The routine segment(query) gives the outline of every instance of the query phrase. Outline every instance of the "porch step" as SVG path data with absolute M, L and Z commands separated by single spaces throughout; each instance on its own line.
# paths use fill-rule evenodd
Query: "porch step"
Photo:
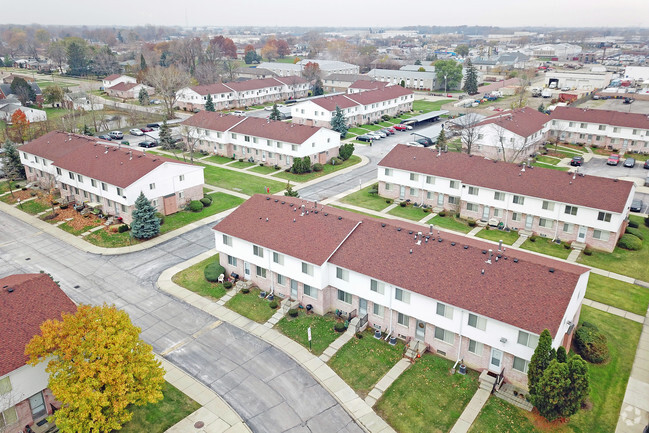
M 581 242 L 573 241 L 571 244 L 572 249 L 580 251 L 582 251 L 586 248 L 586 244 Z
M 405 357 L 414 361 L 414 360 L 422 355 L 427 350 L 427 346 L 423 341 L 416 339 L 411 339 L 406 348 Z
M 501 387 L 495 391 L 494 395 L 506 401 L 511 404 L 520 408 L 531 412 L 534 406 L 523 397 L 526 393 L 519 389 L 508 383 L 506 383 Z M 514 395 L 514 391 L 518 393 L 518 395 Z

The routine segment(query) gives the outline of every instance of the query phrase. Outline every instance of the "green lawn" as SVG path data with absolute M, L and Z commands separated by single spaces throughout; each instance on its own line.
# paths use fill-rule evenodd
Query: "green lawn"
M 541 155 L 536 158 L 537 162 L 541 162 L 546 164 L 555 165 L 559 163 L 561 159 L 554 157 Z
M 609 305 L 628 311 L 644 316 L 646 314 L 649 303 L 649 289 L 636 285 L 627 283 L 614 279 L 591 273 L 590 276 L 585 297 L 589 299 Z
M 148 404 L 144 406 L 132 406 L 131 408 L 133 415 L 132 419 L 123 426 L 120 432 L 125 433 L 139 433 L 143 432 L 152 433 L 162 433 L 201 407 L 199 404 L 188 397 L 176 388 L 166 382 L 163 387 L 164 399 L 154 404 Z
M 138 243 L 144 242 L 131 237 L 130 231 L 119 233 L 109 233 L 105 230 L 102 229 L 92 233 L 83 238 L 87 241 L 97 246 L 109 248 L 114 248 L 140 244 Z
M 221 283 L 213 283 L 206 280 L 204 275 L 204 271 L 207 265 L 214 262 L 219 263 L 219 253 L 213 256 L 196 264 L 177 273 L 172 277 L 172 281 L 177 284 L 202 296 L 217 299 L 221 298 L 226 292 Z
M 536 167 L 545 168 L 551 169 L 559 171 L 568 171 L 570 167 L 563 167 L 551 164 L 540 162 L 532 162 L 532 166 Z
M 267 300 L 259 297 L 260 291 L 258 288 L 252 288 L 249 293 L 245 294 L 240 292 L 233 296 L 225 305 L 225 306 L 238 313 L 250 319 L 259 323 L 265 323 L 274 314 L 276 310 L 270 308 Z
M 41 89 L 41 90 L 45 90 L 46 88 L 51 87 L 55 85 L 60 87 L 64 89 L 67 87 L 74 87 L 80 85 L 75 83 L 69 82 L 64 82 L 60 81 L 56 80 L 58 81 L 38 81 L 36 82 Z
M 240 205 L 245 201 L 241 198 L 220 192 L 216 192 L 206 195 L 213 199 L 212 204 L 208 207 L 204 207 L 200 212 L 194 212 L 182 210 L 172 215 L 165 216 L 164 223 L 160 228 L 160 235 L 179 228 L 191 223 Z
M 519 238 L 518 232 L 512 230 L 508 232 L 503 230 L 493 229 L 487 229 L 486 227 L 479 231 L 476 235 L 476 237 L 489 240 L 496 242 L 503 241 L 503 244 L 511 245 Z
M 440 432 L 448 432 L 455 423 L 466 406 L 478 388 L 478 374 L 474 371 L 468 370 L 466 375 L 455 374 L 451 376 L 449 372 L 453 365 L 453 361 L 429 354 L 424 354 L 389 387 L 375 406 L 377 413 L 381 416 L 396 430 L 401 433 Z
M 585 306 L 582 306 L 580 322 L 587 321 L 595 324 L 607 337 L 611 357 L 607 363 L 598 365 L 588 364 L 591 389 L 589 398 L 593 405 L 592 409 L 587 411 L 583 410 L 572 416 L 568 422 L 564 424 L 557 422 L 550 424 L 544 421 L 537 413 L 524 411 L 492 397 L 486 405 L 472 426 L 470 433 L 497 432 L 531 433 L 536 432 L 571 433 L 609 433 L 615 430 L 633 361 L 642 325 L 620 317 Z
M 413 111 L 422 111 L 426 112 L 437 111 L 441 110 L 441 106 L 446 104 L 450 102 L 450 99 L 445 99 L 443 100 L 433 101 L 415 100 L 413 103 Z
M 319 172 L 312 171 L 311 173 L 297 174 L 290 173 L 283 171 L 273 176 L 275 177 L 288 180 L 292 182 L 306 182 L 332 173 L 352 166 L 358 164 L 361 160 L 360 156 L 352 155 L 349 159 L 340 164 L 334 166 L 328 163 L 323 165 L 323 170 Z
M 237 161 L 229 165 L 229 167 L 243 169 L 253 166 L 257 165 L 256 163 L 252 163 L 247 161 Z
M 303 309 L 299 309 L 298 317 L 292 318 L 288 315 L 284 317 L 276 324 L 276 328 L 285 335 L 294 340 L 303 346 L 309 349 L 308 332 L 308 328 L 311 327 L 312 337 L 311 345 L 313 354 L 319 355 L 334 341 L 342 334 L 333 329 L 336 322 L 340 320 L 331 313 L 324 316 L 320 316 L 316 314 L 307 314 Z
M 403 208 L 399 205 L 388 212 L 388 214 L 399 217 L 409 219 L 414 221 L 418 221 L 432 214 L 425 212 L 422 208 L 409 205 Z
M 258 173 L 263 174 L 269 174 L 274 173 L 279 170 L 273 167 L 275 166 L 269 166 L 266 165 L 262 166 L 258 166 L 249 170 L 249 171 Z
M 358 135 L 362 135 L 368 132 L 369 131 L 363 128 L 355 127 L 349 129 L 348 132 Z
M 561 244 L 557 244 L 552 241 L 552 239 L 541 237 L 537 237 L 535 242 L 532 242 L 529 237 L 521 246 L 521 248 L 532 251 L 560 258 L 565 259 L 570 255 L 571 249 L 567 249 Z
M 391 205 L 382 197 L 377 194 L 370 194 L 369 191 L 373 189 L 376 184 L 372 185 L 350 194 L 340 199 L 340 202 L 362 207 L 376 211 L 380 211 Z
M 638 223 L 645 240 L 643 241 L 641 250 L 637 251 L 626 250 L 616 247 L 612 253 L 594 251 L 591 256 L 580 255 L 578 262 L 586 265 L 603 269 L 638 279 L 644 281 L 649 281 L 649 229 L 644 224 L 643 218 L 637 216 L 631 215 L 630 220 Z
M 361 334 L 362 338 L 353 338 L 339 350 L 329 362 L 333 370 L 363 398 L 371 391 L 374 386 L 403 356 L 404 345 L 399 341 L 394 347 L 382 339 L 373 338 L 374 332 L 370 329 Z
M 25 202 L 18 206 L 23 211 L 33 215 L 49 210 L 51 210 L 51 206 L 38 201 L 38 199 L 36 199 Z
M 78 236 L 88 231 L 94 227 L 96 226 L 94 225 L 89 225 L 85 226 L 80 229 L 75 229 L 72 227 L 66 222 L 58 226 L 61 229 L 76 236 Z
M 360 125 L 360 128 L 363 128 L 372 131 L 376 131 L 383 128 L 381 127 L 383 126 L 372 124 L 369 124 L 365 125 Z
M 219 164 L 225 164 L 233 161 L 232 159 L 224 156 L 217 155 L 213 155 L 206 158 L 205 157 L 205 161 L 207 161 Z
M 275 193 L 285 189 L 285 183 L 255 176 L 219 167 L 205 165 L 204 175 L 206 183 L 239 192 L 249 195 L 266 192 L 266 187 L 270 188 L 271 193 Z
M 7 192 L 9 192 L 9 181 L 4 180 L 6 181 L 0 181 L 0 194 Z M 12 182 L 13 189 L 15 192 L 16 186 L 17 185 L 22 185 L 23 182 L 25 182 L 24 180 L 22 181 L 16 181 Z
M 470 232 L 473 228 L 469 226 L 467 222 L 454 216 L 447 213 L 444 217 L 438 215 L 433 218 L 426 223 L 435 225 L 434 226 L 449 230 L 465 233 Z

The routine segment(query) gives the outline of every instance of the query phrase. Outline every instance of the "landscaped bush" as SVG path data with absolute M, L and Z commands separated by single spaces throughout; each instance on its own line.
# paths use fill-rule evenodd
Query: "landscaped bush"
M 646 227 L 649 227 L 649 217 L 645 217 L 644 219 L 644 223 Z
M 343 161 L 342 159 L 337 157 L 334 157 L 330 159 L 329 164 L 332 165 L 339 165 L 343 163 Z
M 280 166 L 276 164 L 275 164 L 273 168 L 276 170 L 279 170 L 280 168 Z
M 583 252 L 586 256 L 591 256 L 593 254 L 593 250 L 587 247 L 587 248 L 584 249 Z
M 532 242 L 536 242 L 536 241 L 538 238 L 538 236 L 536 235 L 531 235 L 529 238 L 530 241 Z
M 317 163 L 313 165 L 313 171 L 315 172 L 319 172 L 323 171 L 324 167 L 322 164 L 318 163 Z
M 636 236 L 628 233 L 623 235 L 618 242 L 618 247 L 629 250 L 636 251 L 642 249 L 642 240 Z
M 476 225 L 476 221 L 472 219 L 469 219 L 467 222 L 467 223 L 469 226 L 470 227 L 475 227 Z
M 564 249 L 570 250 L 568 249 L 571 249 L 571 243 L 563 241 L 562 243 L 561 241 L 561 245 L 565 248 Z
M 202 202 L 197 200 L 192 200 L 189 205 L 188 207 L 190 211 L 194 212 L 198 212 L 202 210 L 203 208 L 204 207 Z
M 386 121 L 390 120 L 390 116 L 386 114 L 381 117 L 382 119 L 382 120 Z
M 337 332 L 344 332 L 346 328 L 345 329 L 345 324 L 342 322 L 336 322 L 334 326 L 334 330 Z
M 66 204 L 62 204 L 58 207 L 63 210 L 68 208 L 68 204 L 67 203 Z
M 245 160 L 243 158 L 239 158 L 239 162 L 243 162 Z
M 644 240 L 644 236 L 640 230 L 636 228 L 633 228 L 629 226 L 629 227 L 626 228 L 625 233 L 631 234 L 637 237 L 641 240 Z
M 129 230 L 129 226 L 127 224 L 123 224 L 118 227 L 118 233 L 123 233 Z
M 223 287 L 226 289 L 231 289 L 233 285 L 233 283 L 229 281 L 225 281 L 223 284 Z
M 407 205 L 408 204 L 404 201 L 400 203 L 401 208 L 402 207 L 406 207 Z
M 209 197 L 204 197 L 200 199 L 200 201 L 203 205 L 205 207 L 209 207 L 212 203 L 212 199 Z
M 635 228 L 639 228 L 639 224 L 636 222 L 632 220 L 631 219 L 628 223 L 628 227 Z
M 391 199 L 387 199 L 384 201 L 388 204 L 392 204 L 393 202 L 393 200 Z
M 155 216 L 159 219 L 160 225 L 163 225 L 165 220 L 165 216 L 161 213 L 160 212 L 156 212 Z
M 374 195 L 378 194 L 378 184 L 373 184 L 368 192 L 370 195 Z
M 204 270 L 204 276 L 207 281 L 212 282 L 218 282 L 219 277 L 221 274 L 225 274 L 225 270 L 223 266 L 222 266 L 217 262 L 213 262 L 206 266 Z
M 587 361 L 593 363 L 601 363 L 607 360 L 609 356 L 609 350 L 607 344 L 607 339 L 605 335 L 600 332 L 596 326 L 588 322 L 584 322 L 581 327 L 579 327 L 575 334 L 575 347 L 577 352 Z
M 241 291 L 243 294 L 247 294 L 250 293 L 250 289 L 246 287 L 243 287 L 241 290 Z
M 294 308 L 292 308 L 288 310 L 288 314 L 289 316 L 294 318 L 298 316 L 298 309 Z
M 272 309 L 274 309 L 278 308 L 278 302 L 275 300 L 274 300 L 269 303 L 269 307 Z
M 446 216 L 446 212 L 445 211 L 441 211 L 437 214 L 441 217 L 445 217 Z

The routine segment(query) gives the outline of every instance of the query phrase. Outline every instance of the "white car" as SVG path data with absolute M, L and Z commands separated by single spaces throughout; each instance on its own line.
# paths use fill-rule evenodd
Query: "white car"
M 236 110 L 238 111 L 233 111 L 232 114 L 236 116 L 244 117 L 245 116 L 245 112 L 244 111 Z
M 263 110 L 268 111 L 272 111 L 273 107 L 274 106 L 267 106 L 263 108 L 265 109 Z
M 144 132 L 139 129 L 135 128 L 134 129 L 130 129 L 129 132 L 131 135 L 138 136 L 143 136 L 144 134 Z
M 380 135 L 375 132 L 370 132 L 365 134 L 365 135 L 369 136 L 373 139 L 376 140 L 380 140 L 382 138 L 381 135 Z

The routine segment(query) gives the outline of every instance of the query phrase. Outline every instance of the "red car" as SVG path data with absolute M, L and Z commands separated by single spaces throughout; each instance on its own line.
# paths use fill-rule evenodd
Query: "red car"
M 395 130 L 402 131 L 404 131 L 408 129 L 405 125 L 399 124 L 397 125 L 392 126 Z
M 148 127 L 144 127 L 140 129 L 141 131 L 146 133 L 147 132 L 152 132 L 153 130 L 152 128 Z
M 607 160 L 607 165 L 613 165 L 617 166 L 619 164 L 620 158 L 618 154 L 611 154 Z

